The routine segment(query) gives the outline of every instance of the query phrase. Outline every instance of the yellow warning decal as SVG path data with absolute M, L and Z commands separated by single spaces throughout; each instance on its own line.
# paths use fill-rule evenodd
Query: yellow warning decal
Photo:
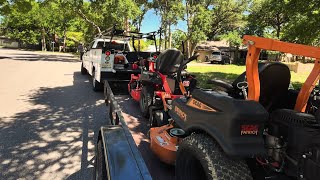
M 187 103 L 187 105 L 192 107 L 198 109 L 211 112 L 215 112 L 218 111 L 208 106 L 197 100 L 193 98 L 190 98 Z
M 177 114 L 182 120 L 186 121 L 187 117 L 187 116 L 181 109 L 176 106 L 175 106 L 174 110 Z

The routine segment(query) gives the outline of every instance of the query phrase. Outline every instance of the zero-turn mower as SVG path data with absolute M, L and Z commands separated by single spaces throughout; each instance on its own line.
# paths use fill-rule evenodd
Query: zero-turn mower
M 222 93 L 218 91 L 207 91 L 196 88 L 191 94 L 187 94 L 178 73 L 179 84 L 184 97 L 173 99 L 169 112 L 170 119 L 168 124 L 160 127 L 154 127 L 150 129 L 150 135 L 151 149 L 163 162 L 176 165 L 176 178 L 181 180 L 192 179 L 295 179 L 317 180 L 320 176 L 320 114 L 319 110 L 312 114 L 310 109 L 310 97 L 316 101 L 315 86 L 320 74 L 320 48 L 290 43 L 264 38 L 249 36 L 244 36 L 244 42 L 248 47 L 248 52 L 246 60 L 246 72 L 230 84 L 214 80 L 209 82 L 223 87 L 227 90 Z M 289 90 L 290 78 L 290 71 L 286 65 L 279 63 L 272 63 L 257 65 L 261 49 L 277 51 L 315 58 L 314 68 L 300 90 L 300 91 Z
M 179 50 L 173 49 L 167 49 L 159 54 L 159 56 L 155 55 L 147 60 L 149 62 L 142 66 L 142 70 L 141 74 L 137 75 L 132 74 L 131 79 L 128 85 L 128 89 L 130 94 L 134 100 L 138 101 L 140 105 L 140 109 L 144 117 L 150 117 L 150 126 L 157 126 L 167 124 L 168 117 L 167 112 L 167 104 L 171 102 L 172 99 L 178 98 L 183 96 L 182 92 L 180 91 L 179 84 L 177 80 L 177 72 L 179 67 L 182 62 L 185 62 L 183 54 Z M 179 71 L 182 81 L 182 86 L 189 91 L 196 87 L 196 81 L 184 68 Z M 160 116 L 161 121 L 154 120 L 153 116 Z M 197 56 L 192 56 L 188 61 L 188 62 L 197 58 Z

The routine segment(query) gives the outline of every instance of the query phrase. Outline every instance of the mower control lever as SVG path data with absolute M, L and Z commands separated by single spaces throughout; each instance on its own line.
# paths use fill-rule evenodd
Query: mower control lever
M 248 83 L 245 81 L 237 83 L 237 87 L 241 90 L 245 100 L 248 98 L 247 93 Z
M 200 54 L 199 53 L 195 53 L 194 55 L 189 58 L 187 62 L 190 62 L 196 59 L 197 59 Z

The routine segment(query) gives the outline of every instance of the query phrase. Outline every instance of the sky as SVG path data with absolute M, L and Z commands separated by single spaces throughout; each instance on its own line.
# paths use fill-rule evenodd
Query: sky
M 144 33 L 155 31 L 159 30 L 160 26 L 160 20 L 161 20 L 160 16 L 156 15 L 155 11 L 152 9 L 146 13 L 143 22 L 142 20 L 141 32 Z M 187 30 L 187 26 L 185 21 L 179 21 L 177 25 L 172 27 L 173 31 L 175 29 L 179 29 L 185 31 Z

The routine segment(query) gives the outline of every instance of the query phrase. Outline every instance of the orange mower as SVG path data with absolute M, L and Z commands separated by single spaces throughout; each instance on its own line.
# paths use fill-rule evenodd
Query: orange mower
M 177 77 L 183 97 L 172 100 L 172 104 L 169 108 L 169 124 L 159 127 L 150 128 L 150 145 L 152 150 L 163 162 L 175 165 L 176 179 L 182 180 L 191 179 L 298 179 L 315 180 L 320 177 L 320 112 L 314 105 L 318 98 L 318 87 L 316 87 L 320 73 L 320 48 L 297 44 L 283 42 L 271 39 L 245 35 L 242 42 L 249 47 L 246 59 L 246 72 L 240 76 L 231 84 L 215 80 L 208 81 L 210 83 L 224 88 L 226 92 L 198 89 L 194 89 L 192 93 L 188 94 L 183 85 L 179 72 Z M 291 77 L 289 67 L 279 62 L 258 65 L 259 56 L 261 49 L 289 53 L 297 55 L 315 58 L 314 66 L 310 74 L 300 90 L 293 90 L 289 88 Z M 179 70 L 185 65 L 181 63 Z

